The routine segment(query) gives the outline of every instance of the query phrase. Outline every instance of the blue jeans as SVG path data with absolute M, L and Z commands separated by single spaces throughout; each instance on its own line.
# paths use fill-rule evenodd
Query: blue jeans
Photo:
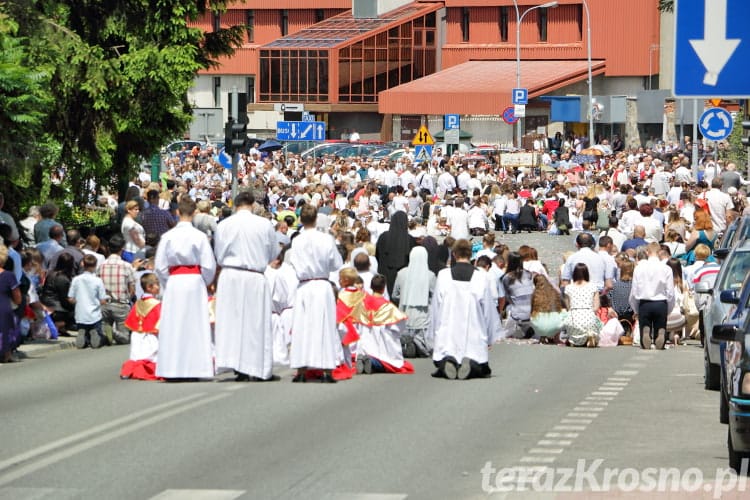
M 518 224 L 519 214 L 508 214 L 506 213 L 503 217 L 503 221 L 506 226 L 505 231 L 511 230 L 512 231 L 518 231 Z

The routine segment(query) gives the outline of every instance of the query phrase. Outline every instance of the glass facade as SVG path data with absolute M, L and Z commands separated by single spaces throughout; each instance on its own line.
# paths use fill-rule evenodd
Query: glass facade
M 327 50 L 262 50 L 260 56 L 260 83 L 259 98 L 260 102 L 329 102 L 329 96 L 329 55 Z
M 331 18 L 297 34 L 286 37 L 267 45 L 260 50 L 260 63 L 259 102 L 377 103 L 377 93 L 436 72 L 437 46 L 436 12 L 432 11 L 400 22 L 396 19 L 357 19 Z M 362 34 L 370 32 L 369 36 L 361 38 Z

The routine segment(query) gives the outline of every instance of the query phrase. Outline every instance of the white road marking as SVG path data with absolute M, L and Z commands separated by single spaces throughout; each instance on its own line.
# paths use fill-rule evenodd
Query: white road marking
M 520 459 L 520 463 L 551 463 L 555 461 L 556 457 L 552 456 L 525 456 Z
M 102 432 L 107 431 L 113 428 L 117 428 L 132 421 L 138 421 L 143 417 L 151 413 L 159 413 L 165 409 L 192 401 L 206 395 L 206 393 L 199 393 L 188 396 L 164 403 L 148 408 L 91 428 L 85 431 L 80 432 L 35 448 L 9 458 L 0 462 L 0 472 L 2 470 L 37 457 L 57 448 L 62 447 Z
M 630 377 L 609 377 L 608 376 L 607 381 L 612 381 L 623 382 L 627 383 L 631 381 L 633 379 Z
M 640 372 L 637 370 L 619 370 L 614 372 L 614 375 L 619 376 L 634 376 L 638 374 Z
M 644 368 L 646 365 L 642 363 L 624 363 L 622 366 L 626 368 Z
M 608 406 L 608 402 L 604 401 L 599 402 L 593 401 L 582 401 L 578 403 L 579 405 L 598 406 Z
M 574 418 L 576 419 L 567 419 L 565 418 L 560 420 L 560 423 L 566 425 L 572 424 L 573 425 L 582 425 L 580 424 L 586 425 L 590 424 L 594 421 L 590 419 Z
M 135 431 L 189 410 L 229 397 L 229 393 L 223 393 L 190 402 L 166 411 L 161 411 L 156 415 L 139 419 L 134 422 L 112 430 L 108 433 L 93 437 L 63 450 L 49 454 L 35 461 L 23 466 L 14 468 L 10 471 L 0 476 L 0 486 L 5 485 L 27 475 L 69 458 L 77 454 Z M 36 455 L 41 448 L 55 449 L 59 446 L 58 442 L 69 440 L 74 436 L 55 442 L 18 456 Z M 175 406 L 176 402 L 188 400 L 205 395 L 200 393 L 195 395 L 171 402 L 170 406 Z M 138 413 L 144 414 L 148 412 L 143 411 L 118 420 L 122 421 L 133 420 Z M 20 463 L 12 458 L 3 462 L 4 464 L 15 465 Z M 151 413 L 156 409 L 162 410 L 165 405 L 159 405 L 150 409 Z M 111 427 L 114 421 L 98 427 L 103 428 Z M 79 434 L 91 434 L 91 431 Z
M 583 431 L 586 429 L 585 425 L 557 425 L 553 427 L 553 430 L 560 431 Z
M 583 407 L 576 407 L 575 406 L 574 411 L 579 412 L 587 412 L 591 411 L 596 412 L 602 411 L 605 409 L 601 407 L 581 406 Z
M 572 444 L 572 440 L 539 440 L 537 444 L 537 445 L 542 446 L 568 446 Z
M 615 398 L 612 396 L 588 396 L 584 399 L 591 401 L 597 401 L 596 405 L 597 404 L 605 404 L 599 402 L 601 401 L 607 402 L 605 401 L 611 401 Z
M 533 448 L 529 450 L 528 451 L 529 454 L 559 454 L 563 452 L 565 450 L 562 448 Z
M 549 432 L 545 434 L 545 437 L 550 438 L 577 438 L 579 435 L 579 433 L 563 433 L 553 432 Z
M 595 391 L 590 394 L 593 396 L 608 396 L 613 397 L 611 396 L 616 396 L 620 393 L 613 391 Z
M 245 493 L 245 490 L 218 490 L 178 489 L 168 489 L 151 498 L 150 500 L 182 500 L 186 499 L 195 500 L 233 500 L 238 498 Z
M 571 412 L 566 415 L 569 417 L 575 417 L 590 418 L 594 418 L 598 417 L 598 413 L 587 413 Z
M 624 387 L 618 386 L 602 386 L 598 388 L 598 390 L 603 391 L 621 391 L 625 388 Z

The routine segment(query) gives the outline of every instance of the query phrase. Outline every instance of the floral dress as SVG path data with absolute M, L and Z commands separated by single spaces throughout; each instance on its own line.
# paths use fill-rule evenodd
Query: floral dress
M 567 297 L 569 305 L 569 314 L 565 324 L 566 330 L 571 344 L 577 346 L 585 346 L 590 335 L 597 335 L 601 329 L 602 324 L 593 308 L 594 294 L 599 292 L 597 286 L 592 283 L 588 282 L 579 285 L 574 283 L 568 284 L 565 288 L 565 296 Z

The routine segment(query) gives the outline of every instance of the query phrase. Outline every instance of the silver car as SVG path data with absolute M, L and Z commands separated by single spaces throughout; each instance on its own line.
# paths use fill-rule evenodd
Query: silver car
M 706 301 L 704 307 L 700 308 L 702 331 L 704 338 L 704 385 L 707 390 L 718 390 L 720 383 L 720 341 L 713 339 L 711 333 L 714 327 L 728 322 L 728 315 L 731 311 L 733 306 L 720 300 L 721 292 L 727 290 L 740 290 L 744 279 L 750 270 L 750 238 L 738 243 L 729 253 L 723 261 L 713 286 L 705 282 L 696 284 L 695 289 L 697 293 L 705 294 Z

